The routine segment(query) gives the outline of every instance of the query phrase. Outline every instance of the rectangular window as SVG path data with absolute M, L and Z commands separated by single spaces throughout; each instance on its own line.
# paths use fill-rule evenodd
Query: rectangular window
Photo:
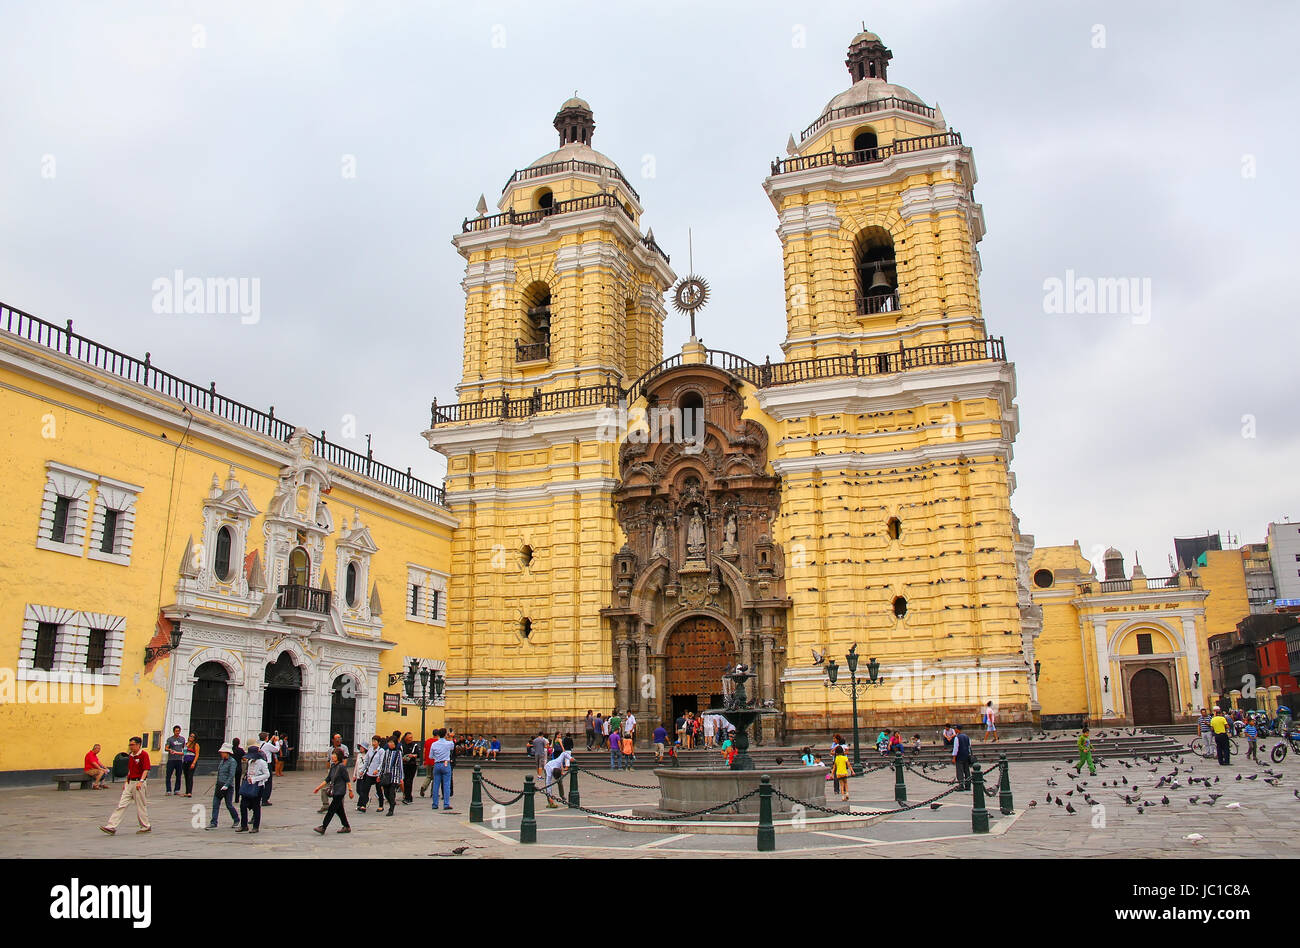
M 1136 636 L 1137 642 L 1138 654 L 1153 654 L 1152 638 L 1150 634 L 1144 633 L 1140 633 Z
M 416 584 L 411 584 L 410 589 L 410 603 L 408 615 L 418 618 L 421 616 L 420 609 L 421 597 L 420 599 L 421 587 Z
M 34 661 L 35 668 L 47 671 L 53 670 L 56 648 L 58 630 L 59 626 L 55 623 L 39 622 L 37 628 Z
M 116 542 L 118 527 L 119 511 L 105 508 L 104 515 L 103 534 L 100 546 L 100 552 L 111 554 L 116 552 Z
M 54 515 L 51 533 L 51 539 L 55 542 L 61 543 L 66 542 L 67 523 L 70 509 L 71 498 L 60 496 L 55 500 Z
M 431 619 L 435 621 L 439 619 L 439 607 L 440 591 L 436 589 L 431 591 Z
M 89 629 L 89 642 L 86 663 L 86 669 L 94 671 L 103 670 L 108 632 L 102 629 Z

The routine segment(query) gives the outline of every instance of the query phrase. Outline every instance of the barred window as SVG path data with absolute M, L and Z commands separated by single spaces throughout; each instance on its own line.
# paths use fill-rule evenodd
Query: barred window
M 39 622 L 37 628 L 34 661 L 34 668 L 47 671 L 53 670 L 59 626 L 55 623 L 47 622 Z
M 105 629 L 93 629 L 89 629 L 89 641 L 86 662 L 86 669 L 94 671 L 103 670 L 108 633 Z
M 116 544 L 118 528 L 119 511 L 105 507 L 104 514 L 103 534 L 100 545 L 100 552 L 112 554 L 116 552 Z
M 71 499 L 64 496 L 60 496 L 55 500 L 54 517 L 51 533 L 51 538 L 54 542 L 65 543 Z

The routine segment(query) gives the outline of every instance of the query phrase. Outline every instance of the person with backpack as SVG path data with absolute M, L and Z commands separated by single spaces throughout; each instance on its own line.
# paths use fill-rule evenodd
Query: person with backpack
M 240 787 L 240 825 L 236 832 L 250 832 L 255 834 L 260 832 L 260 823 L 264 786 L 271 779 L 269 767 L 259 746 L 251 746 L 246 756 L 248 764 L 246 776 Z M 248 815 L 251 810 L 253 817 L 253 825 L 250 831 L 248 824 Z
M 952 755 L 956 772 L 956 779 L 962 790 L 970 790 L 971 768 L 971 745 L 969 736 L 964 733 L 960 724 L 952 726 L 955 733 L 952 744 Z

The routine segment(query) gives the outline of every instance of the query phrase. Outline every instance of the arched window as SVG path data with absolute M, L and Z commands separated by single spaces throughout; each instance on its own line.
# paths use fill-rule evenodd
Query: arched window
M 538 281 L 528 286 L 522 294 L 524 315 L 517 344 L 517 362 L 523 362 L 549 358 L 551 307 L 550 287 L 544 282 Z
M 534 195 L 535 204 L 537 209 L 550 212 L 553 208 L 554 204 L 554 195 L 550 188 L 541 188 Z
M 878 140 L 876 132 L 870 128 L 865 128 L 854 132 L 853 147 L 855 160 L 865 162 L 874 161 L 879 158 L 878 145 Z
M 346 569 L 345 586 L 345 593 L 346 601 L 350 607 L 356 608 L 357 600 L 357 592 L 358 570 L 356 562 L 349 562 Z
M 289 584 L 299 586 L 309 586 L 310 572 L 310 560 L 306 551 L 301 547 L 297 547 L 291 553 L 289 559 Z
M 232 532 L 228 526 L 222 526 L 218 532 L 216 538 L 213 567 L 218 580 L 225 582 L 229 580 L 231 572 Z
M 897 267 L 892 236 L 881 227 L 869 227 L 860 232 L 854 243 L 855 273 L 855 285 L 858 314 L 866 316 L 894 312 L 899 308 Z
M 704 404 L 702 396 L 696 392 L 688 392 L 681 397 L 679 404 L 682 420 L 682 436 L 684 442 L 697 443 L 703 439 L 705 429 Z

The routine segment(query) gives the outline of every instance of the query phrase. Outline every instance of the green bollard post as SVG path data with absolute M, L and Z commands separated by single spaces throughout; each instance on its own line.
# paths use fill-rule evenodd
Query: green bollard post
M 577 762 L 571 762 L 569 774 L 570 782 L 568 797 L 568 805 L 575 808 L 580 806 L 580 796 L 578 782 L 578 772 L 579 768 Z
M 472 774 L 472 790 L 469 819 L 471 823 L 483 823 L 482 783 L 481 770 L 479 765 L 475 765 Z
M 537 842 L 537 828 L 534 805 L 535 785 L 534 776 L 528 775 L 524 778 L 523 799 L 524 805 L 520 828 L 520 836 L 519 840 L 521 844 L 532 844 Z
M 981 766 L 975 762 L 972 773 L 973 797 L 972 826 L 972 833 L 988 833 L 990 829 L 989 816 L 985 804 L 984 779 Z
M 775 850 L 775 835 L 772 814 L 772 788 L 769 775 L 763 775 L 760 780 L 759 795 L 759 820 L 757 834 L 757 852 L 770 852 Z
M 907 803 L 907 796 L 904 775 L 903 760 L 901 756 L 896 755 L 894 764 L 895 768 L 895 795 L 896 803 L 902 805 Z
M 1009 775 L 1009 769 L 1007 757 L 1004 752 L 1000 757 L 1001 776 L 1000 781 L 1000 812 L 1004 815 L 1010 815 L 1014 813 L 1014 807 Z

